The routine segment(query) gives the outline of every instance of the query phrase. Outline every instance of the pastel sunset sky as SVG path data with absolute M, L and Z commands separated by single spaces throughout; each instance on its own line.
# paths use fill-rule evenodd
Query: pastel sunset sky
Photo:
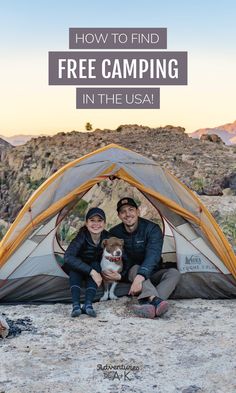
M 185 127 L 188 132 L 192 132 L 199 128 L 212 127 L 236 120 L 236 4 L 235 0 L 214 1 L 210 0 L 191 1 L 187 0 L 168 0 L 164 1 L 148 0 L 121 0 L 117 1 L 99 0 L 84 1 L 80 0 L 42 0 L 38 1 L 20 0 L 2 1 L 0 21 L 0 45 L 1 49 L 0 72 L 0 134 L 6 136 L 18 134 L 52 134 L 74 130 L 83 131 L 86 122 L 91 122 L 94 128 L 116 128 L 121 124 L 140 124 L 152 127 L 164 126 L 168 124 Z M 160 86 L 161 109 L 143 110 L 77 110 L 75 100 L 75 86 L 48 86 L 48 51 L 68 51 L 69 27 L 167 27 L 167 50 L 178 51 L 188 51 L 188 86 Z

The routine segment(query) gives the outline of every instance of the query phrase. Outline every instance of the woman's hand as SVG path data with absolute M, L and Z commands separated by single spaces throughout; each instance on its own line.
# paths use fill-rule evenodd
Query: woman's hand
M 99 286 L 100 286 L 102 282 L 102 278 L 101 274 L 96 271 L 97 270 L 92 269 L 90 273 L 90 275 L 93 279 L 99 288 Z

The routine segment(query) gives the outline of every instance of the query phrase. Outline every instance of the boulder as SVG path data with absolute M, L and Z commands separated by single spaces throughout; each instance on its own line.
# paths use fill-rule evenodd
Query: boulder
M 212 185 L 208 185 L 203 187 L 203 193 L 201 194 L 205 195 L 203 194 L 210 196 L 222 196 L 223 194 L 223 192 L 220 186 L 216 184 Z
M 2 316 L 0 316 L 0 337 L 5 338 L 6 338 L 9 332 L 9 326 L 4 317 Z
M 204 142 L 207 141 L 220 144 L 226 144 L 223 141 L 218 135 L 214 134 L 203 134 L 202 136 L 201 134 L 200 140 Z

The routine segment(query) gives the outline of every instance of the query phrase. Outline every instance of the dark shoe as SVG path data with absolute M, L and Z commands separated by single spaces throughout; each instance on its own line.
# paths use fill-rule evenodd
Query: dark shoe
M 162 315 L 168 311 L 168 306 L 169 308 L 168 302 L 159 298 L 155 297 L 150 303 L 151 304 L 154 306 L 156 311 L 155 312 L 156 316 L 158 317 Z
M 132 308 L 133 311 L 135 315 L 136 315 L 143 318 L 148 318 L 152 319 L 155 318 L 156 314 L 156 310 L 155 306 L 149 303 L 141 305 L 134 305 Z
M 79 317 L 82 313 L 81 309 L 79 304 L 75 304 L 74 306 L 73 304 L 73 309 L 71 315 L 71 317 Z
M 83 313 L 88 315 L 92 317 L 96 317 L 97 315 L 95 311 L 92 306 L 92 304 L 84 304 L 82 308 L 82 311 Z

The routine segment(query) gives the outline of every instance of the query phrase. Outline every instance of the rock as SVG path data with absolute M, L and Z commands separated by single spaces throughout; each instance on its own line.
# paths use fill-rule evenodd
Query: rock
M 220 185 L 222 188 L 226 188 L 231 190 L 233 195 L 235 195 L 236 193 L 236 177 L 235 168 L 232 172 L 227 175 L 225 175 L 222 179 L 220 183 Z
M 3 316 L 0 316 L 0 337 L 4 338 L 2 339 L 6 338 L 9 332 L 9 326 L 7 322 Z
M 191 155 L 183 154 L 182 157 L 182 161 L 185 162 L 190 165 L 193 165 L 194 163 L 195 158 Z
M 229 177 L 229 187 L 235 194 L 236 192 L 236 173 L 232 173 Z
M 210 196 L 216 196 L 221 195 L 219 196 L 223 195 L 223 192 L 220 186 L 218 185 L 211 185 L 213 186 L 207 185 L 209 186 L 204 186 L 203 189 L 203 194 Z
M 183 391 L 182 389 L 182 393 L 194 393 L 198 392 L 202 390 L 201 388 L 195 385 L 190 385 L 189 387 L 184 389 Z
M 223 195 L 226 196 L 230 196 L 234 195 L 233 189 L 232 191 L 230 188 L 225 188 L 223 191 Z
M 207 141 L 207 142 L 211 142 L 220 144 L 224 144 L 223 140 L 217 135 L 215 134 L 203 134 L 202 136 L 201 134 L 200 140 L 204 142 Z

